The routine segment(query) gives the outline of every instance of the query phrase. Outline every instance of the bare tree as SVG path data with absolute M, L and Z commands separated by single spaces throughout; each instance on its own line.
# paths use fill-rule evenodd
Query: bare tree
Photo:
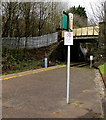
M 30 36 L 38 36 L 49 33 L 55 32 L 58 27 L 60 26 L 61 22 L 61 16 L 62 12 L 65 7 L 64 7 L 66 3 L 54 2 L 5 2 L 3 3 L 2 4 L 2 36 L 5 37 L 26 37 L 26 39 Z
M 2 32 L 3 30 L 2 36 L 12 37 L 13 35 L 13 26 L 15 17 L 17 10 L 17 5 L 18 7 L 17 3 L 18 4 L 17 2 L 4 2 L 6 3 L 2 3 L 3 9 L 4 10 L 2 14 L 3 15 L 2 19 L 5 24 L 3 24 L 4 26 L 3 25 L 3 29 Z
M 61 18 L 62 12 L 66 3 L 64 4 L 60 2 L 51 2 L 49 8 L 49 16 L 47 20 L 47 25 L 46 25 L 48 29 L 48 32 L 51 33 L 57 31 L 55 30 L 61 26 L 61 24 L 62 16 Z
M 93 13 L 93 18 L 90 20 L 93 25 L 94 23 L 94 25 L 99 23 L 99 33 L 98 48 L 98 53 L 99 57 L 102 56 L 102 57 L 106 57 L 106 1 L 102 2 L 100 2 L 97 7 L 95 4 L 95 11 L 96 11 L 95 13 L 92 4 L 91 6 Z
M 91 18 L 90 19 L 90 23 L 96 25 L 100 22 L 103 22 L 105 19 L 105 2 L 100 2 L 100 0 L 97 1 L 98 4 L 95 3 L 91 4 L 90 5 L 92 12 L 93 13 Z M 88 13 L 89 15 L 91 14 L 89 13 Z M 95 7 L 94 8 L 94 6 L 95 6 Z

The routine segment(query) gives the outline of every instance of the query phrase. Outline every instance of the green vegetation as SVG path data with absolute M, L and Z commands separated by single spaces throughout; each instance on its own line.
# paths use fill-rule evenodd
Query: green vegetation
M 99 68 L 102 74 L 106 75 L 106 61 L 103 65 L 99 66 Z
M 35 50 L 26 50 L 26 51 L 23 49 L 18 50 L 16 49 L 9 49 L 3 48 L 2 61 L 2 66 L 3 64 L 2 69 L 2 74 L 6 74 L 15 73 L 23 71 L 35 69 L 43 67 L 43 61 L 41 58 L 39 61 L 39 57 L 36 55 L 34 54 L 36 54 Z
M 46 54 L 48 55 L 51 50 L 52 52 L 52 49 L 57 45 L 55 44 L 51 45 L 47 47 L 44 47 L 36 49 L 12 49 L 4 48 L 3 46 L 2 53 L 2 74 L 7 74 L 16 73 L 24 71 L 32 70 L 44 67 L 44 58 Z M 57 61 L 52 62 L 54 61 L 50 62 L 49 61 L 49 66 L 59 65 L 60 64 L 64 64 Z M 48 58 L 48 62 L 50 59 L 51 58 Z
M 4 37 L 9 38 L 6 40 L 10 41 L 10 38 L 18 38 L 18 43 L 20 43 L 21 39 L 19 38 L 24 37 L 25 37 L 25 49 L 19 49 L 19 45 L 16 49 L 9 49 L 8 46 L 5 45 L 5 42 L 2 43 L 2 48 L 3 46 L 2 53 L 2 74 L 6 74 L 15 73 L 17 72 L 29 70 L 36 69 L 43 67 L 44 67 L 44 61 L 43 61 L 46 54 L 47 54 L 51 51 L 52 47 L 54 48 L 53 44 L 52 46 L 49 50 L 49 46 L 44 48 L 34 49 L 27 49 L 28 37 L 34 37 L 52 33 L 56 32 L 58 27 L 60 27 L 61 19 L 61 14 L 65 5 L 65 3 L 57 2 L 22 2 L 3 2 L 2 5 L 2 29 L 2 37 Z M 55 65 L 56 64 L 52 62 L 49 66 Z M 14 42 L 15 44 L 15 39 Z
M 6 66 L 8 65 L 3 66 L 8 69 L 4 69 L 4 67 L 2 72 L 4 72 L 2 74 L 4 75 L 16 73 L 27 71 L 37 69 L 42 67 L 43 63 L 40 61 L 35 61 L 37 60 L 33 61 L 35 60 L 32 60 L 28 61 L 24 61 L 19 63 L 15 63 L 14 60 L 11 64 L 11 65 Z
M 67 10 L 67 13 L 71 13 L 70 12 L 74 14 L 74 21 L 73 25 L 74 23 L 74 28 L 80 27 L 87 26 L 87 15 L 84 7 L 82 7 L 79 5 L 78 7 L 74 7 L 76 6 L 69 8 L 71 9 Z
M 82 7 L 79 5 L 80 6 L 76 7 L 75 6 L 70 8 L 67 12 L 73 12 L 71 13 L 75 14 L 86 17 L 87 19 L 87 15 L 84 7 Z

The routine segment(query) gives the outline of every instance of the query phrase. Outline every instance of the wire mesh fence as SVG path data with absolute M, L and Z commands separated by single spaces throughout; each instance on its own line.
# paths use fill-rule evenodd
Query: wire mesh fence
M 51 45 L 52 44 L 57 42 L 58 40 L 58 32 L 56 32 L 54 33 L 45 35 L 37 37 L 26 37 L 28 38 L 24 37 L 20 38 L 18 37 L 14 37 L 10 38 L 6 37 L 2 38 L 2 47 L 11 48 L 25 48 L 25 47 L 29 49 L 38 48 Z

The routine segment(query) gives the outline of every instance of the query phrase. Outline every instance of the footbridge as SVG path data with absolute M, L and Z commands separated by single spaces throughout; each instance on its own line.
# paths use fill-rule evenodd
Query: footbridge
M 87 27 L 75 28 L 73 29 L 73 38 L 75 39 L 73 40 L 74 44 L 71 46 L 71 61 L 79 61 L 82 60 L 82 58 L 84 58 L 85 54 L 84 54 L 84 50 L 86 49 L 87 50 L 87 53 L 89 51 L 89 53 L 92 53 L 93 50 L 98 47 L 97 46 L 98 46 L 99 36 L 100 36 L 100 26 L 87 26 Z M 59 49 L 57 51 L 59 51 L 60 48 L 63 49 L 63 51 L 61 56 L 65 56 L 65 59 L 64 60 L 67 59 L 65 54 L 63 55 L 63 53 L 66 53 L 67 50 L 67 46 L 64 46 L 63 42 L 60 46 L 62 46 L 62 47 L 59 47 Z M 63 41 L 64 40 L 64 32 L 65 32 L 65 30 L 62 30 L 60 31 L 60 35 L 61 37 L 60 37 L 60 41 Z M 85 43 L 85 44 L 82 44 L 82 43 Z M 65 52 L 64 52 L 65 51 Z
M 99 34 L 99 26 L 88 26 L 88 27 L 74 28 L 73 31 L 74 40 L 78 40 L 80 42 L 96 42 L 97 38 L 98 40 Z M 63 29 L 62 34 L 62 38 L 64 38 L 64 32 L 65 32 Z

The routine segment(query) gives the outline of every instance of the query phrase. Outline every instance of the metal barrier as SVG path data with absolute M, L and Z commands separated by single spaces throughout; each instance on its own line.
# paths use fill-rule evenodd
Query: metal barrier
M 31 49 L 34 48 L 38 48 L 50 45 L 54 43 L 58 42 L 58 32 L 50 34 L 49 34 L 37 37 L 27 37 L 27 46 L 26 47 Z M 2 45 L 3 47 L 12 48 L 25 48 L 26 40 L 26 38 L 24 37 L 20 38 L 14 37 L 16 38 L 10 38 L 4 37 L 6 38 L 2 38 Z

